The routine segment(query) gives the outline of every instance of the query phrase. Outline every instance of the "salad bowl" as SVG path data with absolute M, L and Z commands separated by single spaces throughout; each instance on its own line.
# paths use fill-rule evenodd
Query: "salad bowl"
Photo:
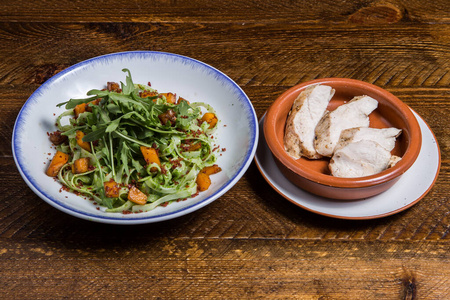
M 195 211 L 215 201 L 227 192 L 243 175 L 251 163 L 256 150 L 258 138 L 258 126 L 256 114 L 250 100 L 240 87 L 226 75 L 212 66 L 191 58 L 171 53 L 147 51 L 131 51 L 104 55 L 92 58 L 74 65 L 60 72 L 41 85 L 26 101 L 18 115 L 14 127 L 12 139 L 13 156 L 19 172 L 30 189 L 46 202 L 56 208 L 75 217 L 98 222 L 114 224 L 137 224 L 157 222 L 172 219 Z M 48 138 L 48 134 L 56 130 L 55 123 L 56 117 L 65 109 L 56 105 L 70 99 L 85 98 L 88 91 L 94 89 L 101 89 L 108 82 L 118 82 L 125 81 L 124 69 L 129 69 L 135 83 L 149 84 L 159 91 L 171 92 L 191 101 L 205 103 L 213 107 L 217 114 L 219 121 L 215 134 L 216 144 L 221 150 L 216 162 L 223 171 L 211 177 L 211 188 L 194 197 L 164 206 L 159 206 L 147 212 L 135 213 L 113 213 L 105 212 L 105 208 L 63 189 L 60 183 L 52 177 L 46 176 L 46 167 L 55 152 L 55 148 Z

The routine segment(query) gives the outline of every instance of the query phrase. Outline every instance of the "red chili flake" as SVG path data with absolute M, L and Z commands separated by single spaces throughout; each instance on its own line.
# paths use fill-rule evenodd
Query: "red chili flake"
M 224 152 L 226 151 L 226 148 L 223 148 L 221 149 L 223 153 Z
M 227 127 L 228 126 L 224 124 L 223 127 Z
M 47 135 L 50 136 L 50 134 L 51 133 L 47 132 Z
M 121 212 L 123 213 L 121 214 L 131 214 L 132 212 L 133 211 L 125 210 Z
M 194 136 L 198 137 L 199 136 L 204 133 L 203 132 L 203 131 L 199 129 L 198 130 L 194 132 Z
M 167 169 L 163 166 L 161 166 L 161 172 L 163 175 L 167 174 Z
M 159 206 L 165 207 L 170 203 L 166 202 L 162 204 Z
M 151 86 L 151 82 L 148 82 L 147 85 L 150 86 Z
M 181 167 L 181 162 L 180 164 L 181 158 L 177 158 L 179 159 L 169 159 L 169 161 L 172 165 L 171 168 L 172 170 L 178 167 Z
M 100 208 L 98 207 L 95 208 L 98 210 L 100 210 Z
M 198 191 L 190 196 L 193 198 L 199 195 L 199 191 L 197 190 Z

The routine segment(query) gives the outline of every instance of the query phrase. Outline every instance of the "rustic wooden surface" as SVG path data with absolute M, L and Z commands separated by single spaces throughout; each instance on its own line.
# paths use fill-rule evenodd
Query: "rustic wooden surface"
M 449 136 L 450 56 L 450 14 L 448 0 L 317 1 L 208 1 L 204 0 L 158 1 L 27 1 L 0 1 L 0 136 L 3 141 L 0 145 L 0 283 L 3 299 L 100 298 L 220 299 L 450 299 L 450 140 Z M 192 57 L 218 68 L 238 83 L 248 95 L 260 117 L 278 95 L 295 84 L 320 77 L 347 77 L 366 81 L 387 89 L 409 105 L 424 118 L 436 136 L 441 150 L 441 170 L 435 185 L 426 197 L 410 209 L 393 216 L 369 221 L 349 221 L 327 218 L 306 211 L 291 204 L 269 187 L 253 164 L 239 182 L 227 193 L 209 206 L 188 215 L 163 223 L 134 226 L 117 226 L 94 223 L 74 218 L 55 209 L 38 198 L 23 181 L 14 164 L 10 142 L 15 119 L 21 107 L 34 90 L 54 74 L 73 64 L 95 56 L 127 50 L 153 50 L 171 52 Z

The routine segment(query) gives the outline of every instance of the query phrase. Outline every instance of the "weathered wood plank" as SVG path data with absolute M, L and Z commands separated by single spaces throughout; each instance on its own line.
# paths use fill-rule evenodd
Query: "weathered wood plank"
M 15 22 L 32 20 L 46 22 L 90 22 L 94 21 L 135 22 L 146 22 L 157 23 L 174 22 L 183 23 L 196 22 L 215 23 L 219 22 L 242 23 L 260 23 L 264 24 L 279 23 L 337 23 L 347 22 L 357 24 L 390 24 L 399 22 L 448 23 L 450 19 L 448 13 L 448 4 L 445 0 L 434 1 L 430 3 L 416 0 L 410 1 L 401 0 L 385 1 L 360 0 L 356 1 L 321 1 L 320 6 L 314 1 L 265 1 L 251 2 L 242 0 L 234 1 L 189 1 L 185 0 L 177 1 L 136 1 L 132 2 L 120 0 L 101 2 L 91 1 L 87 2 L 61 1 L 51 1 L 31 2 L 22 0 L 12 3 L 5 1 L 0 3 L 0 19 L 4 21 Z
M 0 1 L 0 140 L 0 260 L 2 297 L 13 299 L 87 298 L 238 299 L 450 299 L 450 183 L 449 136 L 450 55 L 449 50 L 450 20 L 447 1 L 392 0 L 388 1 L 361 0 L 355 1 L 242 1 L 131 1 L 116 0 L 91 2 L 46 0 L 38 1 Z M 431 127 L 441 147 L 442 165 L 436 184 L 427 196 L 408 210 L 387 218 L 364 221 L 339 220 L 316 215 L 295 206 L 276 193 L 264 180 L 254 164 L 234 187 L 214 203 L 186 216 L 160 223 L 135 226 L 117 226 L 84 221 L 60 212 L 40 199 L 26 186 L 14 164 L 11 148 L 11 136 L 15 119 L 22 105 L 35 89 L 56 73 L 76 63 L 99 55 L 130 50 L 150 50 L 170 52 L 188 56 L 210 64 L 227 74 L 240 85 L 250 98 L 259 118 L 281 93 L 295 84 L 320 77 L 347 77 L 373 83 L 390 91 L 418 112 Z
M 4 288 L 3 297 L 29 298 L 64 297 L 77 298 L 81 296 L 100 298 L 105 297 L 130 298 L 237 299 L 398 299 L 413 295 L 418 298 L 443 299 L 450 297 L 450 269 L 441 267 L 450 263 L 449 243 L 415 242 L 390 243 L 378 242 L 328 242 L 324 243 L 287 240 L 262 240 L 172 239 L 168 238 L 154 239 L 151 245 L 118 232 L 115 240 L 101 241 L 90 247 L 55 240 L 48 243 L 27 242 L 19 244 L 0 239 L 0 265 L 3 274 L 9 275 L 0 277 L 0 283 Z M 23 268 L 15 268 L 10 260 L 16 260 Z
M 207 25 L 201 23 L 189 24 L 85 23 L 78 24 L 31 23 L 0 23 L 0 55 L 5 58 L 0 63 L 0 67 L 3 71 L 0 77 L 0 84 L 20 84 L 41 83 L 56 72 L 68 66 L 92 57 L 109 53 L 131 50 L 151 50 L 171 52 L 199 59 L 223 71 L 242 86 L 291 86 L 304 81 L 324 77 L 344 77 L 358 79 L 388 87 L 448 87 L 450 80 L 450 66 L 448 42 L 441 37 L 450 35 L 450 25 L 365 26 L 360 28 L 346 25 L 328 25 L 274 24 L 270 26 L 260 25 L 213 24 Z

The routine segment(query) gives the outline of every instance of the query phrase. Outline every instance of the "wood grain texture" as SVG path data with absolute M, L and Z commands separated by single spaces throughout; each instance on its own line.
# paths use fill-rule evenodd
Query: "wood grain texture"
M 369 26 L 361 28 L 342 25 L 333 26 L 323 25 L 278 24 L 270 25 L 213 24 L 189 23 L 156 25 L 152 24 L 118 23 L 61 24 L 49 23 L 9 23 L 0 29 L 0 34 L 7 37 L 0 53 L 5 58 L 0 65 L 4 71 L 0 79 L 0 83 L 22 84 L 24 80 L 41 83 L 53 73 L 58 70 L 91 57 L 117 51 L 136 50 L 148 50 L 172 52 L 202 60 L 224 71 L 240 85 L 292 86 L 300 82 L 323 77 L 342 77 L 355 78 L 383 86 L 420 86 L 448 87 L 450 76 L 448 72 L 450 65 L 448 43 L 441 37 L 450 35 L 450 25 Z M 28 54 L 32 58 L 24 63 L 20 53 Z M 46 55 L 50 55 L 51 60 L 43 62 Z M 115 50 L 111 52 L 110 45 L 114 45 Z M 43 73 L 37 77 L 36 71 Z M 63 44 L 71 45 L 64 49 Z
M 450 18 L 447 1 L 398 1 L 394 0 L 330 1 L 184 1 L 63 1 L 46 0 L 38 2 L 22 1 L 0 1 L 0 197 L 0 281 L 3 299 L 91 298 L 218 299 L 450 299 L 450 138 L 448 132 L 450 116 Z M 264 180 L 254 163 L 234 187 L 215 202 L 191 214 L 166 222 L 136 226 L 117 226 L 87 222 L 60 212 L 37 197 L 26 185 L 15 166 L 11 148 L 11 138 L 15 119 L 25 101 L 47 79 L 75 63 L 100 55 L 129 50 L 149 50 L 170 52 L 188 56 L 212 65 L 237 82 L 250 98 L 258 117 L 262 116 L 277 97 L 293 85 L 313 79 L 327 77 L 346 77 L 370 82 L 391 92 L 415 110 L 428 124 L 438 140 L 441 152 L 441 169 L 435 185 L 423 199 L 408 210 L 386 218 L 362 221 L 348 221 L 319 216 L 295 206 L 276 193 Z
M 232 22 L 243 23 L 312 23 L 327 22 L 334 23 L 338 22 L 388 24 L 397 22 L 448 23 L 450 19 L 448 12 L 448 3 L 442 0 L 425 3 L 419 0 L 387 1 L 366 0 L 350 1 L 341 0 L 335 1 L 325 0 L 318 4 L 314 1 L 246 1 L 242 0 L 232 1 L 209 1 L 205 0 L 197 1 L 180 0 L 136 1 L 131 2 L 122 0 L 106 1 L 70 1 L 66 0 L 58 1 L 49 0 L 32 3 L 18 0 L 19 4 L 13 5 L 7 1 L 0 3 L 0 19 L 11 22 L 23 21 L 46 22 L 93 22 L 97 21 L 116 22 L 151 22 L 158 23 L 173 22 L 184 23 L 201 21 L 209 23 Z
M 81 247 L 75 244 L 49 243 L 22 243 L 20 250 L 9 242 L 4 242 L 1 249 L 0 266 L 10 276 L 0 278 L 0 282 L 7 291 L 4 296 L 27 298 L 54 289 L 53 297 L 79 298 L 81 290 L 83 297 L 100 298 L 112 295 L 118 298 L 127 298 L 131 295 L 137 298 L 208 299 L 400 299 L 412 294 L 419 298 L 436 299 L 449 294 L 450 272 L 448 268 L 441 268 L 442 261 L 448 258 L 448 249 L 436 243 L 381 243 L 335 242 L 325 243 L 312 241 L 286 240 L 266 240 L 250 241 L 234 239 L 228 240 L 194 239 L 188 241 L 176 239 L 154 239 L 151 245 L 119 235 L 114 241 L 102 242 L 91 247 Z M 23 270 L 12 267 L 11 260 L 27 268 Z M 27 257 L 22 261 L 16 257 Z

